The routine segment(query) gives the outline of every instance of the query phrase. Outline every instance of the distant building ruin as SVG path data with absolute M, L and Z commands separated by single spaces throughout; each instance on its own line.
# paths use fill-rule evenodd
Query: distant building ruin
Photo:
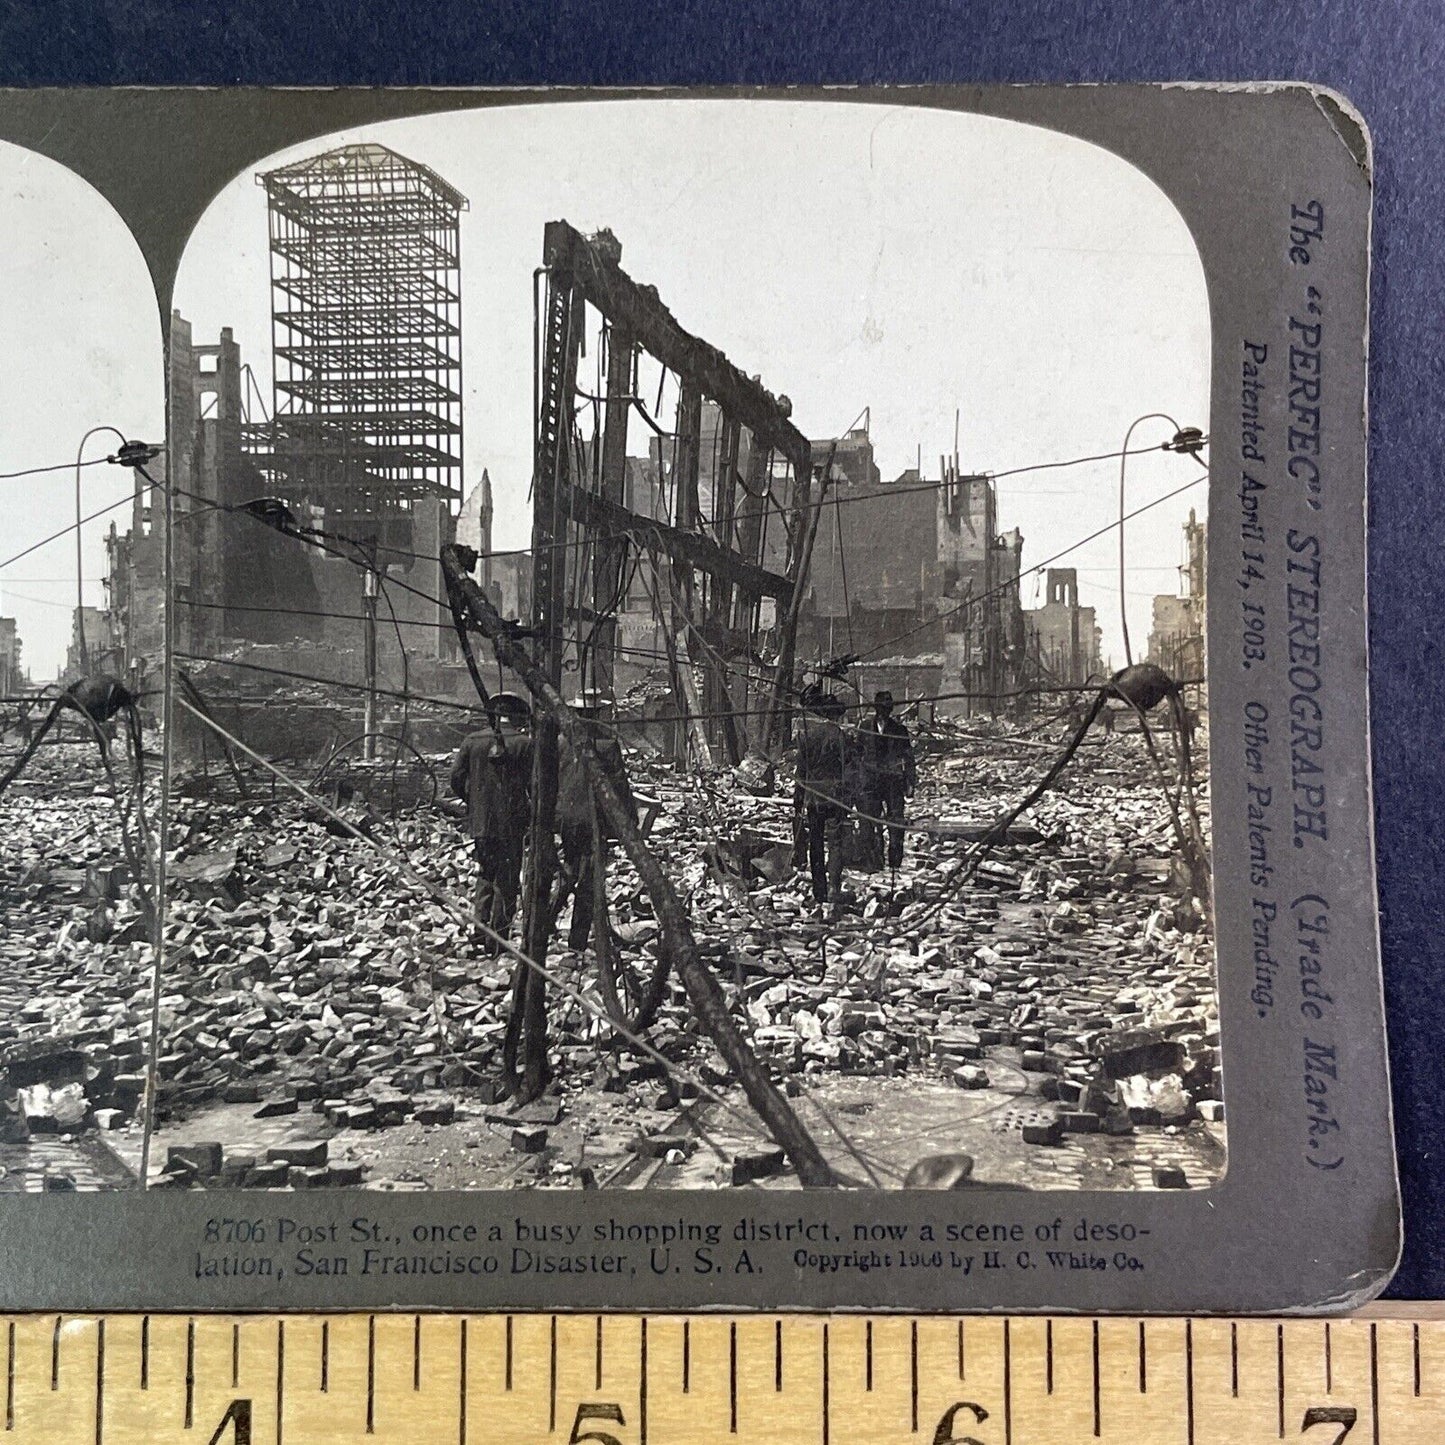
M 1096 609 L 1079 604 L 1077 569 L 1071 568 L 1049 568 L 1046 573 L 1046 600 L 1042 606 L 1025 612 L 1031 655 L 1043 680 L 1059 686 L 1082 685 L 1103 680 L 1106 667 L 1101 656 L 1102 633 L 1096 622 Z
M 0 617 L 0 697 L 15 696 L 25 684 L 27 680 L 21 664 L 22 642 L 18 634 L 17 619 L 12 617 Z
M 1179 591 L 1177 595 L 1161 594 L 1153 598 L 1152 625 L 1148 640 L 1148 659 L 1156 663 L 1178 680 L 1203 679 L 1205 675 L 1207 594 L 1206 529 L 1192 508 L 1183 529 L 1184 559 L 1179 568 Z
M 173 311 L 168 335 L 167 444 L 157 479 L 172 490 L 175 517 L 172 580 L 175 648 L 181 665 L 193 671 L 219 652 L 251 669 L 227 667 L 223 687 L 276 688 L 288 672 L 359 686 L 367 673 L 366 573 L 373 564 L 384 580 L 374 645 L 378 683 L 451 697 L 469 695 L 470 683 L 458 657 L 438 559 L 442 545 L 452 540 L 461 493 L 461 384 L 458 214 L 467 202 L 430 170 L 380 146 L 346 147 L 258 177 L 267 192 L 272 269 L 274 384 L 271 415 L 228 327 L 213 344 L 197 341 L 186 318 Z M 135 680 L 162 656 L 165 596 L 161 499 L 138 478 L 129 530 L 107 537 L 109 621 L 121 667 Z M 266 497 L 282 501 L 298 527 L 322 534 L 313 546 L 271 529 L 243 508 Z

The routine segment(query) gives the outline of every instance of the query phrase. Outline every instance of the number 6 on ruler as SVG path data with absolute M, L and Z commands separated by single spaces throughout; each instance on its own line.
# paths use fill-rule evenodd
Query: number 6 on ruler
M 957 1402 L 947 1410 L 940 1420 L 933 1438 L 933 1445 L 984 1445 L 973 1436 L 955 1437 L 953 1433 L 954 1422 L 960 1411 L 966 1410 L 972 1412 L 975 1418 L 975 1422 L 980 1424 L 988 1418 L 988 1411 L 981 1406 L 971 1402 Z

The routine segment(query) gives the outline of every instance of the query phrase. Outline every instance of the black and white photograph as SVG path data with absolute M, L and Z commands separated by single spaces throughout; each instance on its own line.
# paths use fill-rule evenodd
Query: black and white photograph
M 0 303 L 13 359 L 0 379 L 6 517 L 0 583 L 0 1190 L 1208 1190 L 1226 1176 L 1226 1133 L 1212 880 L 1209 657 L 1210 291 L 1191 229 L 1157 181 L 1109 149 L 1058 131 L 978 113 L 784 99 L 656 98 L 465 109 L 315 136 L 235 175 L 194 224 L 163 328 L 141 253 L 105 199 L 57 164 L 0 146 Z

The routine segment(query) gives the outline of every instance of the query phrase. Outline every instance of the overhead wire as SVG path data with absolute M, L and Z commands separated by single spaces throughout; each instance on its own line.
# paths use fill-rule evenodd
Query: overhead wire
M 1161 445 L 1115 451 L 1023 465 L 998 471 L 983 471 L 972 475 L 993 482 L 1005 478 L 1119 459 L 1124 456 L 1143 455 L 1167 449 Z M 944 478 L 907 484 L 886 483 L 871 489 L 867 493 L 846 495 L 836 499 L 835 505 L 851 505 L 882 501 L 911 493 L 940 491 L 960 479 Z M 813 507 L 829 505 L 832 499 L 824 497 L 805 505 Z M 779 508 L 785 515 L 788 509 Z
M 74 461 L 58 464 L 42 466 L 0 473 L 0 480 L 8 480 L 61 471 L 72 472 L 78 468 L 83 468 L 115 462 L 113 456 L 95 458 L 78 463 Z
M 990 589 L 968 598 L 948 609 L 891 637 L 859 654 L 859 660 L 865 659 L 923 630 L 982 603 L 990 597 L 1017 585 L 1026 576 L 1036 573 L 1081 547 L 1113 530 L 1121 520 L 1129 520 L 1184 493 L 1208 478 L 1209 473 L 1206 467 L 1200 474 L 1189 481 L 1115 519 L 1084 537 Z

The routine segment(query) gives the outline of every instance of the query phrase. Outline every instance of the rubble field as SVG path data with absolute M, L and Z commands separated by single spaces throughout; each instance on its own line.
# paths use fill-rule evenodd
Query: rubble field
M 740 1025 L 840 1175 L 859 1184 L 898 1188 L 920 1158 L 967 1154 L 963 1183 L 1048 1189 L 1205 1187 L 1221 1178 L 1226 1157 L 1212 935 L 1198 900 L 1188 898 L 1159 782 L 1137 733 L 1090 736 L 1060 780 L 960 887 L 964 858 L 984 827 L 1019 798 L 1063 746 L 1063 729 L 975 720 L 922 735 L 905 866 L 895 875 L 848 870 L 846 908 L 825 917 L 792 864 L 790 786 L 760 797 L 747 774 L 688 775 L 632 749 L 628 763 L 651 833 Z M 472 851 L 446 804 L 380 817 L 353 801 L 346 812 L 384 854 L 285 788 L 254 774 L 248 799 L 214 775 L 175 788 L 151 1186 L 181 1188 L 795 1187 L 797 1182 L 674 983 L 646 1040 L 665 1062 L 627 1045 L 604 1018 L 591 957 L 553 948 L 548 964 L 591 1008 L 551 991 L 552 1088 L 541 1100 L 516 1111 L 497 1088 L 512 964 L 480 955 L 469 928 Z M 116 805 L 92 745 L 46 745 L 0 803 L 0 1190 L 132 1188 L 138 1177 L 153 986 L 151 950 L 119 840 Z M 620 950 L 646 973 L 659 931 L 634 872 L 614 855 L 608 883 Z M 405 876 L 398 860 L 449 900 L 446 906 Z

